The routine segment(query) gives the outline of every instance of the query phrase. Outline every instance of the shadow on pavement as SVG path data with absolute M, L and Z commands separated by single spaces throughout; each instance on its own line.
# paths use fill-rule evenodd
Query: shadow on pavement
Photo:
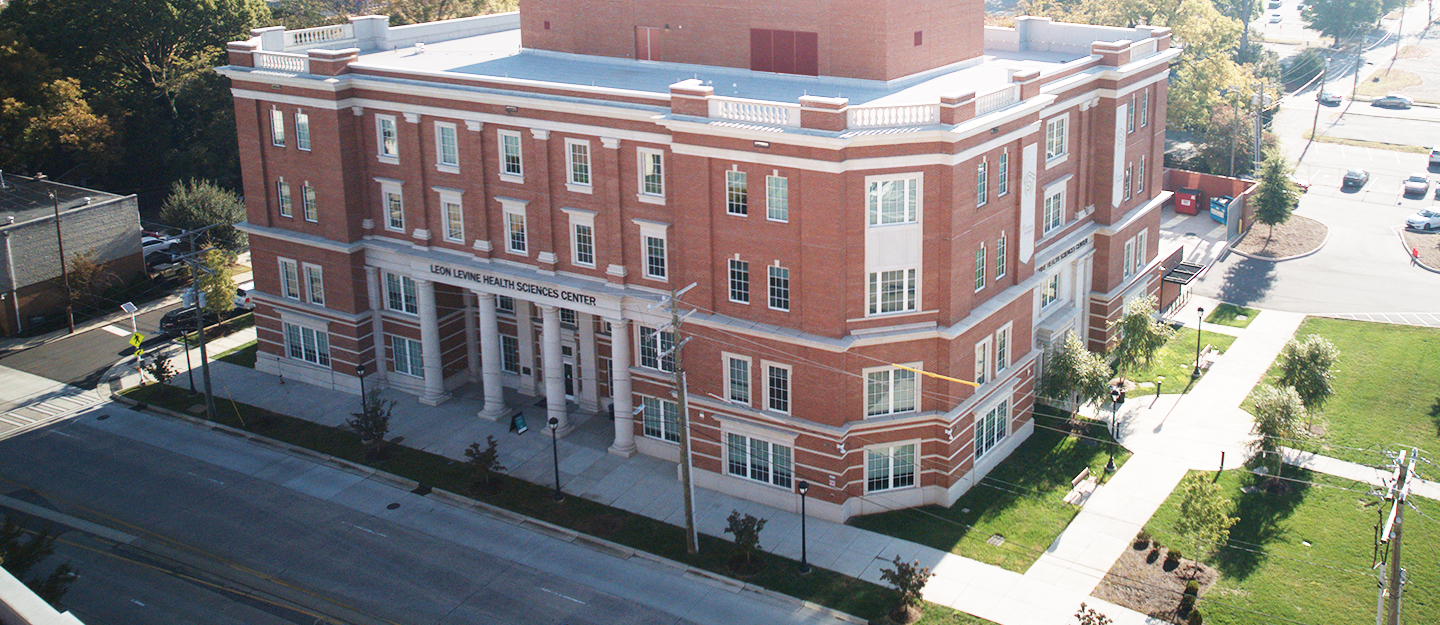
M 1248 258 L 1244 258 L 1229 267 L 1224 276 L 1224 281 L 1218 291 L 1218 300 L 1236 305 L 1247 306 L 1263 299 L 1275 281 L 1275 262 Z

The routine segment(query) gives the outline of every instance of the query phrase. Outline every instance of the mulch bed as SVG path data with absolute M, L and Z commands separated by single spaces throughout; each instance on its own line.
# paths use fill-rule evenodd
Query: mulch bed
M 1317 221 L 1294 214 L 1286 223 L 1274 226 L 1272 234 L 1270 227 L 1262 224 L 1254 224 L 1233 249 L 1245 254 L 1262 258 L 1285 258 L 1313 251 L 1323 244 L 1328 234 L 1328 227 Z
M 1149 560 L 1150 544 L 1141 549 L 1129 548 L 1117 561 L 1091 595 L 1153 617 L 1176 623 L 1185 622 L 1175 613 L 1187 581 L 1194 580 L 1199 582 L 1202 607 L 1204 594 L 1216 581 L 1218 574 L 1214 569 L 1192 560 L 1182 558 L 1174 570 L 1166 570 L 1165 561 L 1168 549 L 1162 547 L 1153 562 Z
M 1401 232 L 1407 250 L 1419 249 L 1419 262 L 1433 269 L 1440 269 L 1440 230 L 1426 232 L 1406 229 Z

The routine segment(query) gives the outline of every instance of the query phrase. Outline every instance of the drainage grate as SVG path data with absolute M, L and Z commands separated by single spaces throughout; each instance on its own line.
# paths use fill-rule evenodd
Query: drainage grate
M 422 496 L 428 495 L 432 491 L 432 487 L 428 485 L 423 484 L 419 484 L 415 489 L 410 492 Z
M 401 504 L 397 503 L 392 503 L 387 506 L 387 510 L 395 510 L 399 508 Z
M 992 535 L 985 541 L 989 544 L 997 547 L 1003 545 L 1005 541 L 1005 537 L 997 533 Z

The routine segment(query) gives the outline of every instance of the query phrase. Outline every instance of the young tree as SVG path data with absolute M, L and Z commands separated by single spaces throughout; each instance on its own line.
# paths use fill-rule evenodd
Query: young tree
M 1255 207 L 1254 219 L 1258 223 L 1266 224 L 1271 229 L 1267 233 L 1267 246 L 1274 226 L 1287 222 L 1299 198 L 1299 191 L 1289 177 L 1291 170 L 1283 154 L 1278 150 L 1272 150 L 1267 156 L 1260 173 L 1259 185 L 1253 196 Z
M 907 623 L 912 621 L 920 615 L 916 606 L 920 606 L 923 600 L 922 591 L 933 574 L 929 568 L 920 566 L 918 560 L 907 564 L 897 556 L 893 560 L 894 569 L 881 569 L 881 579 L 891 585 L 898 592 L 898 604 L 892 612 L 891 617 L 898 622 Z
M 157 354 L 145 370 L 148 373 L 160 384 L 163 392 L 164 385 L 178 373 L 174 369 L 170 364 L 169 357 L 163 354 Z
M 382 443 L 388 433 L 388 427 L 391 414 L 398 401 L 391 399 L 385 399 L 380 396 L 380 389 L 372 389 L 363 400 L 363 413 L 352 413 L 353 418 L 346 421 L 347 425 L 358 435 L 362 443 L 369 447 L 375 447 Z
M 92 252 L 87 251 L 75 254 L 71 258 L 66 276 L 76 304 L 82 306 L 90 306 L 109 287 L 117 283 L 118 278 L 107 270 L 102 264 L 96 261 Z
M 1039 385 L 1040 396 L 1068 402 L 1074 400 L 1078 395 L 1080 404 L 1095 403 L 1104 399 L 1109 391 L 1109 382 L 1113 373 L 1103 357 L 1087 350 L 1082 340 L 1074 332 L 1066 334 L 1061 343 L 1055 346 L 1047 356 Z
M 1262 464 L 1268 461 L 1273 472 L 1278 477 L 1283 466 L 1278 451 L 1285 439 L 1293 438 L 1295 427 L 1304 411 L 1304 406 L 1295 390 L 1289 387 L 1259 386 L 1253 394 L 1255 423 L 1253 432 L 1259 437 L 1252 443 L 1252 450 L 1260 455 Z
M 219 187 L 211 181 L 193 179 L 186 182 L 175 182 L 159 213 L 159 220 L 167 225 L 187 231 L 221 223 L 200 235 L 200 241 L 207 241 L 231 252 L 238 252 L 246 246 L 247 236 L 232 226 L 246 218 L 245 205 L 235 193 Z
M 1175 531 L 1191 543 L 1197 556 L 1215 550 L 1228 539 L 1230 529 L 1239 519 L 1229 515 L 1231 503 L 1225 496 L 1220 485 L 1202 475 L 1193 475 L 1181 483 L 1180 513 L 1174 524 Z
M 1338 359 L 1340 352 L 1334 344 L 1320 335 L 1309 335 L 1302 341 L 1291 339 L 1281 351 L 1281 375 L 1276 385 L 1292 387 L 1300 398 L 1308 415 L 1316 413 L 1334 392 L 1332 368 Z
M 1126 304 L 1121 318 L 1111 323 L 1110 327 L 1119 331 L 1117 339 L 1110 353 L 1116 365 L 1116 370 L 1123 376 L 1136 366 L 1148 363 L 1155 353 L 1161 348 L 1174 336 L 1175 332 L 1173 328 L 1156 318 L 1157 298 L 1152 295 L 1146 295 L 1132 300 Z
M 767 522 L 767 519 L 761 519 L 749 514 L 742 515 L 738 510 L 733 510 L 727 518 L 727 526 L 723 533 L 733 534 L 735 538 L 736 555 L 734 564 L 742 561 L 745 567 L 754 568 L 754 555 L 759 549 L 759 537 Z
M 479 443 L 472 443 L 464 452 L 467 459 L 466 463 L 483 482 L 488 487 L 491 483 L 491 478 L 494 473 L 508 470 L 499 460 L 496 438 L 492 435 L 487 437 L 487 446 L 482 449 Z
M 202 270 L 197 272 L 197 289 L 205 294 L 207 309 L 221 316 L 231 311 L 234 307 L 236 288 L 230 269 L 235 257 L 233 253 L 221 249 L 211 248 L 203 253 L 201 257 Z

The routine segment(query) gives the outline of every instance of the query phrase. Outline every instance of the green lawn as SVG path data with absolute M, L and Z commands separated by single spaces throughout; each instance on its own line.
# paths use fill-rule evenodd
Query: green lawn
M 1211 312 L 1205 319 L 1206 323 L 1225 325 L 1240 328 L 1246 328 L 1261 311 L 1222 303 Z M 1245 319 L 1239 319 L 1242 315 Z
M 392 447 L 388 459 L 368 461 L 357 436 L 350 431 L 325 426 L 224 399 L 217 399 L 217 422 L 350 461 L 363 464 L 440 489 L 461 494 L 522 514 L 727 576 L 731 575 L 727 563 L 734 545 L 720 538 L 701 534 L 699 555 L 686 554 L 684 529 L 575 496 L 558 503 L 551 500 L 551 488 L 502 475 L 493 478 L 499 486 L 489 491 L 471 490 L 476 479 L 460 465 L 445 457 L 404 447 Z M 816 567 L 805 577 L 795 573 L 799 562 L 764 553 L 765 568 L 746 582 L 871 620 L 879 619 L 894 600 L 891 589 Z M 203 396 L 190 396 L 181 389 L 152 385 L 125 390 L 128 397 L 182 412 L 195 404 L 203 404 Z M 927 603 L 921 625 L 984 625 L 991 622 L 942 606 Z M 777 538 L 761 533 L 761 545 L 771 544 Z
M 1392 445 L 1414 446 L 1427 450 L 1440 450 L 1440 330 L 1436 329 L 1311 317 L 1302 324 L 1295 334 L 1297 340 L 1311 334 L 1322 335 L 1336 345 L 1341 353 L 1335 368 L 1334 394 L 1323 408 L 1321 422 L 1327 431 L 1321 441 L 1323 454 L 1365 464 L 1383 463 L 1385 459 L 1381 454 L 1342 448 L 1382 449 Z M 1274 379 L 1277 370 L 1273 367 L 1264 384 Z
M 252 341 L 213 357 L 213 359 L 223 361 L 253 369 L 256 363 L 258 348 L 258 341 Z
M 1372 570 L 1375 527 L 1390 508 L 1376 497 L 1349 491 L 1301 484 L 1289 494 L 1241 493 L 1241 487 L 1265 479 L 1247 472 L 1227 470 L 1219 480 L 1236 505 L 1234 515 L 1241 519 L 1230 533 L 1230 545 L 1204 560 L 1220 572 L 1221 578 L 1199 601 L 1207 625 L 1242 625 L 1291 622 L 1311 624 L 1373 622 L 1376 604 L 1375 577 Z M 1440 543 L 1440 523 L 1406 511 L 1403 562 L 1411 580 L 1404 594 L 1403 623 L 1440 623 L 1440 560 L 1433 546 Z M 1178 512 L 1178 495 L 1172 494 L 1145 528 L 1164 544 L 1178 546 L 1189 558 L 1194 550 L 1172 531 Z M 1287 466 L 1285 477 L 1363 491 L 1366 486 Z M 1434 502 L 1417 498 L 1417 504 L 1429 514 Z M 1192 472 L 1212 479 L 1215 472 Z
M 1058 410 L 1042 405 L 1037 408 L 1035 433 L 979 483 L 948 508 L 933 505 L 851 518 L 850 525 L 911 541 L 1023 573 L 1068 525 L 1079 509 L 1062 501 L 1071 487 L 1070 480 L 1088 466 L 1095 475 L 1104 475 L 1108 446 L 1046 428 L 1065 428 L 1066 416 L 1049 416 L 1062 414 Z M 1109 440 L 1103 424 L 1091 423 L 1087 436 Z M 998 547 L 987 544 L 987 539 L 998 532 L 1007 540 Z M 1117 465 L 1123 464 L 1130 454 L 1118 447 Z
M 1195 360 L 1197 330 L 1183 326 L 1166 345 L 1159 350 L 1149 364 L 1126 373 L 1126 377 L 1138 385 L 1144 383 L 1154 384 L 1161 375 L 1165 378 L 1162 389 L 1168 389 L 1168 393 L 1178 393 L 1185 389 L 1190 382 Z M 1222 352 L 1226 351 L 1234 341 L 1235 337 L 1215 332 L 1205 332 L 1201 338 L 1201 346 L 1210 345 Z M 1154 386 L 1139 386 L 1127 393 L 1127 397 L 1152 395 L 1156 392 Z

